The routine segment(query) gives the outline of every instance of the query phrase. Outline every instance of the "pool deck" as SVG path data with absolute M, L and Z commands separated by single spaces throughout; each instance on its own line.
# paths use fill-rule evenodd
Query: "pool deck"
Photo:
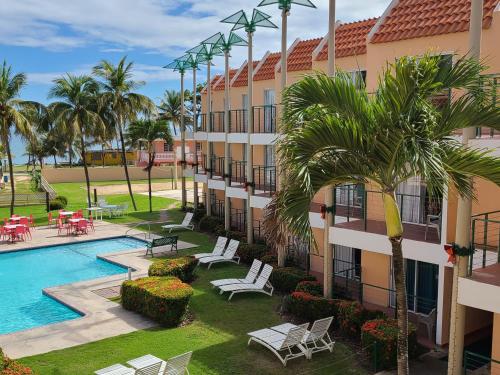
M 131 332 L 156 326 L 156 324 L 138 314 L 125 310 L 118 304 L 98 295 L 93 291 L 114 287 L 121 284 L 128 276 L 122 274 L 44 289 L 43 292 L 83 314 L 81 318 L 61 322 L 3 335 L 0 335 L 0 346 L 8 356 L 14 359 L 53 351 L 83 344 Z M 56 245 L 75 242 L 110 238 L 124 235 L 130 227 L 103 222 L 95 222 L 96 231 L 86 236 L 71 237 L 57 236 L 57 230 L 52 228 L 37 228 L 33 233 L 33 240 L 14 244 L 0 243 L 0 252 L 20 251 L 35 247 Z M 133 269 L 132 275 L 133 279 L 146 276 L 151 261 L 145 257 L 145 248 L 139 248 L 99 256 L 105 259 Z M 179 240 L 178 249 L 185 249 L 197 246 Z M 145 236 L 131 236 L 143 240 Z

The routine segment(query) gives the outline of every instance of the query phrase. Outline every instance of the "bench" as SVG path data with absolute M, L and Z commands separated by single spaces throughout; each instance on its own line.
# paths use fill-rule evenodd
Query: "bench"
M 150 252 L 152 257 L 154 257 L 153 250 L 156 247 L 171 246 L 171 251 L 173 251 L 177 252 L 177 248 L 178 236 L 167 236 L 169 237 L 165 237 L 154 239 L 150 242 L 147 244 L 146 257 Z

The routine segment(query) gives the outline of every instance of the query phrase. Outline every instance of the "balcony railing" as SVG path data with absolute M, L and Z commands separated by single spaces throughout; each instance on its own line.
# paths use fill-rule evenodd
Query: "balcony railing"
M 222 111 L 218 111 L 216 112 L 212 112 L 211 116 L 212 116 L 211 132 L 225 132 L 225 113 Z
M 231 225 L 231 229 L 234 230 L 241 232 L 246 232 L 246 211 L 242 209 L 231 208 L 230 221 Z
M 255 185 L 255 189 L 264 191 L 264 193 L 272 194 L 276 192 L 276 166 L 253 166 L 253 180 Z
M 266 105 L 264 106 L 254 106 L 253 109 L 253 133 L 276 133 L 276 106 L 272 105 Z
M 471 242 L 476 252 L 475 256 L 469 258 L 469 273 L 472 273 L 472 269 L 484 268 L 495 263 L 500 263 L 500 210 L 497 211 L 476 215 L 472 217 L 471 230 Z
M 382 196 L 380 192 L 366 190 L 363 185 L 344 185 L 336 188 L 334 194 L 334 215 L 345 217 L 347 221 L 334 226 L 380 234 L 386 233 Z M 427 195 L 397 193 L 396 197 L 404 229 L 403 237 L 414 240 L 440 243 L 442 199 L 432 199 Z
M 218 176 L 223 177 L 224 175 L 224 162 L 225 158 L 213 155 L 210 159 L 210 171 L 212 176 Z
M 224 212 L 225 214 L 224 205 L 224 201 L 216 198 L 215 194 L 211 194 L 211 202 L 212 216 L 216 217 L 223 222 L 224 218 Z
M 254 224 L 253 229 L 254 239 L 258 241 L 265 242 L 265 235 L 263 227 L 262 221 L 258 220 L 254 220 Z
M 247 168 L 247 162 L 245 161 L 231 161 L 230 165 L 231 170 L 230 175 L 230 181 L 233 183 L 237 183 L 242 184 L 247 181 L 247 176 L 246 172 Z
M 231 110 L 230 113 L 230 132 L 233 133 L 246 133 L 248 128 L 247 126 L 248 122 L 248 111 L 244 109 L 239 109 L 237 110 Z

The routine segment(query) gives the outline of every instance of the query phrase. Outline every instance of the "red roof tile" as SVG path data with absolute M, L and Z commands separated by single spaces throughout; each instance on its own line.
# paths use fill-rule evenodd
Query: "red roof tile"
M 217 82 L 221 77 L 221 75 L 219 74 L 217 74 L 212 78 L 211 83 L 211 84 L 212 89 L 213 91 L 216 86 L 215 85 Z M 207 87 L 206 85 L 202 92 L 206 92 L 207 91 Z
M 275 65 L 279 62 L 281 55 L 280 51 L 275 53 L 272 53 L 268 55 L 266 59 L 259 69 L 254 75 L 254 81 L 266 80 L 275 79 Z
M 234 82 L 233 81 L 232 87 L 243 87 L 248 85 L 248 64 L 245 64 L 245 66 L 241 71 Z M 253 66 L 254 70 L 257 65 L 258 65 L 259 61 L 254 61 Z
M 342 24 L 337 27 L 335 34 L 335 41 L 336 49 L 335 53 L 336 57 L 344 57 L 365 54 L 366 52 L 366 37 L 377 21 L 377 18 L 372 18 L 366 20 Z M 317 61 L 328 60 L 328 43 L 325 43 L 324 47 L 317 56 Z
M 287 71 L 297 71 L 308 70 L 312 69 L 312 53 L 318 46 L 321 42 L 322 38 L 317 38 L 309 40 L 299 41 L 290 54 L 289 54 L 287 62 Z
M 468 31 L 469 27 L 470 9 L 470 0 L 399 0 L 389 13 L 385 18 L 371 39 L 371 43 L 379 43 L 416 38 L 435 35 Z M 491 24 L 494 10 L 500 0 L 484 0 L 483 28 L 489 28 Z
M 225 88 L 225 75 L 223 75 L 221 80 L 214 86 L 213 85 L 213 90 L 218 91 L 224 90 Z M 238 69 L 230 69 L 229 74 L 230 80 L 230 82 L 236 73 L 237 73 Z

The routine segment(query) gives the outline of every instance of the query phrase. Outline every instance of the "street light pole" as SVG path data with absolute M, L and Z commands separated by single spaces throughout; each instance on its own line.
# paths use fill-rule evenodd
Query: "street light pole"
M 195 139 L 194 161 L 193 162 L 194 165 L 193 188 L 194 210 L 198 209 L 199 205 L 198 184 L 196 180 L 196 175 L 198 172 L 198 162 L 199 162 L 198 158 L 197 143 Z M 193 107 L 193 135 L 197 128 L 197 84 L 196 80 L 197 68 L 194 64 L 193 67 L 193 101 L 192 99 Z
M 183 209 L 185 209 L 187 205 L 186 182 L 185 172 L 186 164 L 186 151 L 185 153 L 186 148 L 185 141 L 186 143 L 185 124 L 185 103 L 184 82 L 184 78 L 185 74 L 183 70 L 181 73 L 181 119 L 180 123 L 181 127 L 181 184 L 181 204 Z

